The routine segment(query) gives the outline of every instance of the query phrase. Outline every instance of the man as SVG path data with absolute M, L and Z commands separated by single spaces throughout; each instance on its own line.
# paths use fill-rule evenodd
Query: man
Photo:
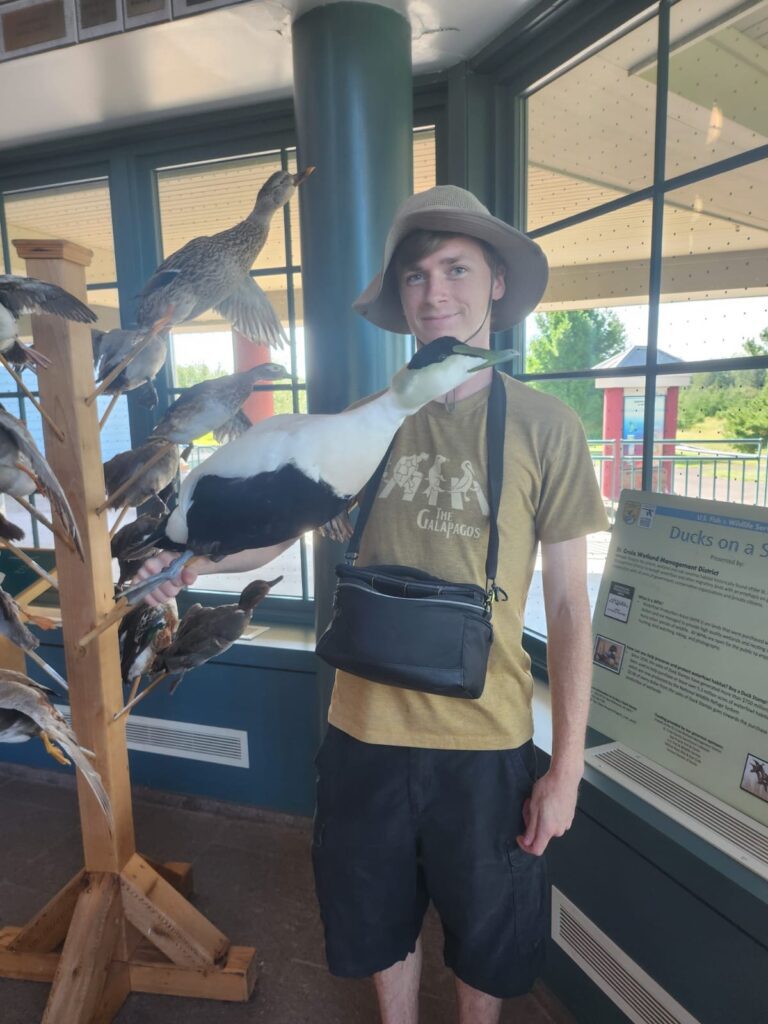
M 318 802 L 313 843 L 313 860 L 330 970 L 341 976 L 374 978 L 383 1024 L 417 1024 L 421 961 L 420 930 L 427 905 L 432 901 L 444 925 L 446 963 L 455 974 L 460 1024 L 495 1024 L 504 998 L 528 991 L 538 973 L 546 930 L 546 884 L 541 856 L 551 838 L 564 834 L 573 819 L 581 773 L 591 674 L 590 617 L 586 589 L 586 534 L 606 528 L 606 519 L 581 425 L 573 412 L 557 400 L 506 377 L 507 414 L 497 582 L 510 597 L 493 608 L 494 636 L 484 693 L 475 701 L 438 697 L 337 674 L 329 716 L 329 730 L 318 756 Z M 383 269 L 354 304 L 359 313 L 386 330 L 414 334 L 420 347 L 447 335 L 479 347 L 490 347 L 490 334 L 519 322 L 538 304 L 547 280 L 546 260 L 536 243 L 494 217 L 467 191 L 444 185 L 412 197 L 399 209 L 386 242 Z M 458 582 L 483 583 L 488 533 L 486 410 L 492 371 L 484 370 L 441 401 L 430 403 L 401 427 L 364 534 L 358 563 L 400 563 Z M 543 584 L 547 617 L 553 745 L 549 771 L 535 780 L 529 661 L 521 646 L 524 607 L 539 542 L 542 548 Z

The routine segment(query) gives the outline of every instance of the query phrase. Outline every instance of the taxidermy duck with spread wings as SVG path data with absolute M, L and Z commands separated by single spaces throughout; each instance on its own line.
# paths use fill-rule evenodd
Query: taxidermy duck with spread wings
M 288 202 L 296 189 L 315 169 L 309 167 L 295 175 L 281 170 L 272 175 L 260 189 L 254 208 L 247 218 L 230 228 L 213 235 L 194 238 L 161 263 L 143 289 L 137 315 L 138 329 L 156 334 L 167 327 L 193 320 L 209 309 L 215 309 L 249 340 L 279 346 L 286 341 L 280 322 L 265 293 L 250 275 L 251 268 L 266 242 L 274 214 Z
M 452 338 L 440 338 L 419 350 L 407 365 L 396 373 L 389 389 L 375 399 L 342 413 L 326 415 L 278 415 L 257 423 L 237 439 L 225 445 L 188 475 L 181 487 L 177 508 L 169 515 L 156 546 L 184 553 L 162 572 L 124 591 L 131 601 L 138 600 L 163 581 L 173 579 L 194 554 L 217 560 L 239 551 L 276 545 L 325 524 L 346 509 L 371 477 L 404 418 L 471 378 L 473 373 L 512 357 L 511 350 L 493 351 L 467 346 Z

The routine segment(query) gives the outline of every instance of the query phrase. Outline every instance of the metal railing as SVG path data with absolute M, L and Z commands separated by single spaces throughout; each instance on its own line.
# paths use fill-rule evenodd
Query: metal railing
M 659 492 L 729 502 L 768 506 L 768 454 L 761 438 L 703 439 L 695 441 L 661 438 L 654 442 L 652 469 L 653 489 Z M 623 488 L 640 489 L 642 485 L 643 444 L 634 439 L 591 439 L 589 443 L 594 468 L 604 497 L 613 510 Z

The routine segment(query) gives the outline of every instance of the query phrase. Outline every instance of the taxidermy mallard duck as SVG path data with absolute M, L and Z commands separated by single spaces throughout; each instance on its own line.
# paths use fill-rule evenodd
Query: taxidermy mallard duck
M 350 505 L 372 475 L 404 418 L 472 377 L 472 373 L 511 358 L 511 350 L 492 351 L 467 346 L 451 338 L 441 338 L 422 348 L 393 378 L 390 388 L 376 399 L 337 414 L 293 414 L 273 416 L 254 425 L 244 435 L 223 446 L 189 474 L 181 484 L 178 505 L 170 515 L 156 546 L 184 553 L 160 573 L 128 588 L 123 594 L 134 601 L 151 592 L 160 583 L 177 577 L 182 566 L 197 554 L 216 560 L 246 549 L 267 547 L 295 538 L 334 519 Z
M 146 334 L 192 320 L 211 308 L 216 310 L 249 340 L 280 347 L 286 340 L 281 324 L 265 293 L 250 275 L 251 267 L 265 244 L 273 215 L 290 200 L 297 186 L 309 176 L 313 168 L 308 168 L 296 175 L 282 170 L 272 175 L 260 189 L 253 209 L 246 219 L 232 227 L 213 235 L 194 238 L 160 264 L 143 289 L 137 314 L 137 327 Z
M 81 301 L 57 285 L 31 278 L 14 275 L 0 275 L 0 354 L 4 355 L 10 363 L 20 369 L 29 366 L 48 366 L 49 360 L 31 347 L 22 344 L 18 337 L 18 317 L 26 313 L 46 313 L 77 322 L 91 323 L 97 320 L 97 315 Z
M 157 403 L 157 394 L 153 381 L 166 361 L 168 348 L 168 337 L 166 332 L 153 337 L 112 381 L 105 390 L 106 394 L 117 395 L 140 389 L 138 396 L 145 407 L 154 408 Z M 97 346 L 96 369 L 96 383 L 103 381 L 142 341 L 145 331 L 114 329 L 105 333 L 93 343 Z
M 22 618 L 24 614 L 13 597 L 0 586 L 0 635 L 4 636 L 23 651 L 44 671 L 52 678 L 66 691 L 68 687 L 66 681 L 36 653 L 40 643 L 39 639 L 27 628 Z M 54 621 L 27 614 L 26 619 L 34 624 L 46 629 L 53 627 Z
M 39 737 L 50 755 L 61 764 L 67 765 L 73 762 L 83 775 L 93 791 L 107 819 L 111 831 L 113 824 L 111 804 L 100 777 L 89 761 L 90 752 L 81 747 L 75 734 L 51 702 L 51 698 L 56 696 L 51 690 L 35 683 L 24 674 L 7 669 L 0 669 L 0 742 L 14 743 L 27 741 L 33 737 Z
M 136 607 L 121 621 L 118 632 L 120 649 L 122 678 L 125 685 L 131 685 L 150 669 L 156 657 L 171 643 L 179 623 L 178 612 L 175 599 L 159 606 L 151 607 L 143 603 Z
M 58 516 L 65 531 L 81 558 L 85 558 L 80 536 L 71 507 L 59 482 L 49 465 L 39 450 L 25 425 L 0 405 L 0 492 L 16 496 L 24 497 L 37 491 L 49 499 L 52 509 Z
M 146 470 L 138 474 L 126 491 L 108 505 L 112 508 L 120 508 L 124 506 L 137 507 L 149 498 L 158 496 L 173 480 L 179 468 L 179 453 L 176 445 L 170 445 L 163 439 L 158 438 L 149 440 L 140 446 L 118 454 L 104 464 L 104 472 L 107 494 L 111 496 L 117 492 L 122 483 L 128 482 L 146 463 Z
M 210 432 L 224 430 L 229 437 L 238 436 L 252 425 L 244 414 L 241 420 L 237 415 L 259 381 L 271 381 L 290 377 L 288 371 L 280 364 L 268 362 L 237 373 L 200 382 L 186 389 L 168 409 L 153 431 L 153 436 L 162 437 L 177 443 L 187 444 Z

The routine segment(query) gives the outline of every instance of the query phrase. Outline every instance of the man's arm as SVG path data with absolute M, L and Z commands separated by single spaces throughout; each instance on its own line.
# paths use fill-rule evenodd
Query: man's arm
M 220 561 L 214 562 L 206 558 L 195 561 L 194 568 L 183 568 L 179 576 L 155 589 L 145 600 L 148 605 L 158 605 L 177 596 L 180 590 L 193 584 L 199 575 L 228 572 L 245 572 L 260 568 L 275 559 L 294 543 L 294 539 L 269 547 L 245 550 L 226 557 Z M 164 552 L 145 561 L 134 577 L 136 581 L 147 578 L 162 570 L 178 556 L 178 552 Z
M 526 831 L 517 841 L 527 853 L 541 855 L 552 837 L 564 835 L 574 818 L 579 781 L 583 770 L 584 741 L 588 715 L 592 673 L 591 656 L 591 620 L 586 584 L 586 537 L 542 546 L 543 587 L 548 633 L 547 647 L 553 730 L 552 755 L 549 770 L 537 781 L 524 811 Z

